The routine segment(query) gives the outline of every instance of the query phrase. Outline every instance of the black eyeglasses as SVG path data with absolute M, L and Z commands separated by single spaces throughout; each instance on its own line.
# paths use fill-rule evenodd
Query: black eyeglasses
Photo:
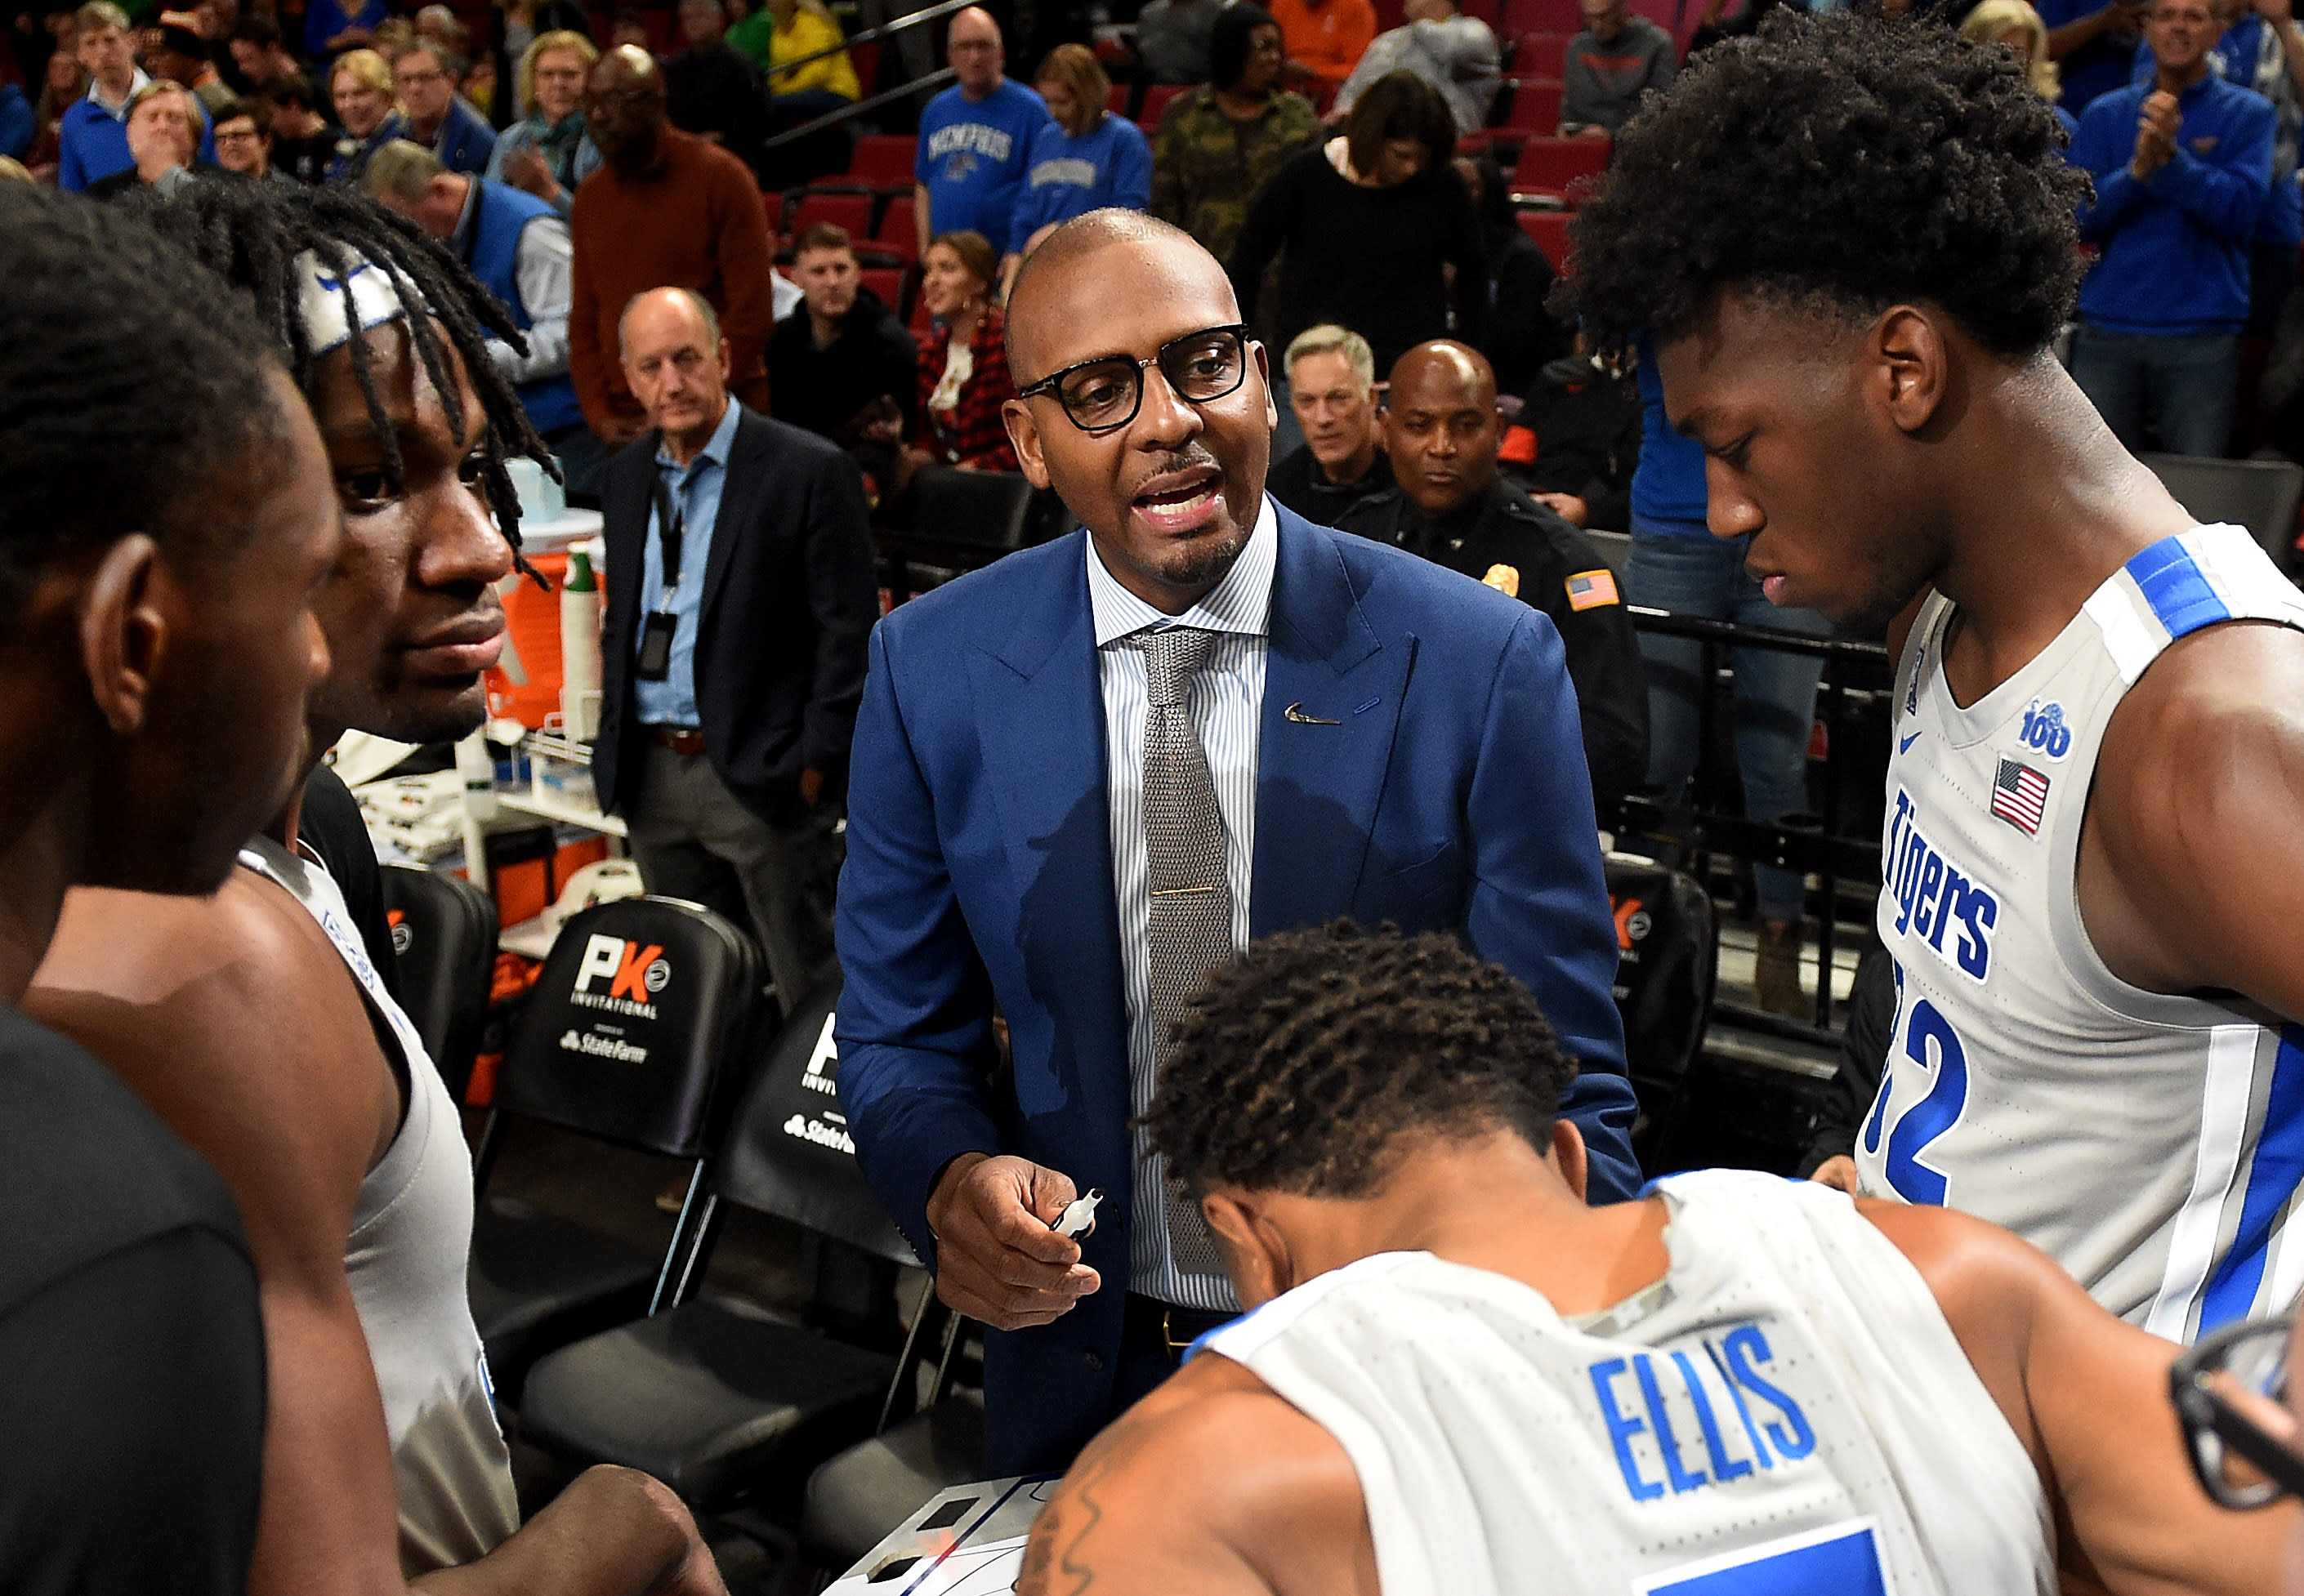
M 2288 1351 L 2294 1327 L 2293 1314 L 2235 1325 L 2202 1339 L 2176 1360 L 2170 1371 L 2171 1395 L 2183 1426 L 2188 1455 L 2205 1490 L 2218 1505 L 2236 1510 L 2263 1507 L 2287 1494 L 2304 1496 L 2304 1456 L 2266 1426 L 2282 1422 L 2289 1380 Z
M 1126 426 L 1137 417 L 1143 398 L 1143 369 L 1156 365 L 1173 392 L 1186 402 L 1199 403 L 1224 398 L 1242 385 L 1246 364 L 1246 325 L 1234 325 L 1196 331 L 1167 342 L 1148 361 L 1124 355 L 1107 356 L 1069 367 L 1018 392 L 1020 400 L 1052 393 L 1075 426 L 1088 433 L 1102 433 Z

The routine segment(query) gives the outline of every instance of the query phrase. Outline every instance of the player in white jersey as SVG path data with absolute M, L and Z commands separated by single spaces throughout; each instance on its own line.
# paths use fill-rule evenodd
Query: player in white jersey
M 492 586 L 512 568 L 513 550 L 497 518 L 513 513 L 504 456 L 541 448 L 478 336 L 488 303 L 478 285 L 407 224 L 343 192 L 247 183 L 205 188 L 155 223 L 247 294 L 289 363 L 325 443 L 343 527 L 343 555 L 312 605 L 329 645 L 330 669 L 307 710 L 307 754 L 288 801 L 218 893 L 197 901 L 114 892 L 76 894 L 30 1002 L 115 1069 L 218 1170 L 243 1214 L 258 1274 L 270 1375 L 261 1494 L 250 1596 L 347 1596 L 418 1590 L 594 1596 L 725 1596 L 694 1523 L 669 1489 L 631 1470 L 593 1469 L 522 1527 L 464 1289 L 473 1178 L 451 1100 L 346 918 L 343 898 L 300 840 L 301 795 L 319 756 L 352 726 L 413 742 L 453 739 L 477 728 L 504 621 Z
M 2284 1245 L 2304 1154 L 2304 604 L 2240 530 L 2199 527 L 2114 439 L 2047 347 L 2069 315 L 2080 267 L 2072 215 L 2088 183 L 2066 165 L 2052 115 L 2004 51 L 1854 18 L 1779 30 L 1700 62 L 1618 142 L 1608 179 L 1578 215 L 1574 299 L 1602 326 L 1652 328 L 1673 423 L 1707 447 L 1711 529 L 1737 539 L 1775 603 L 1811 606 L 1861 635 L 1886 626 L 1900 659 L 1878 928 L 1902 983 L 1885 1083 L 1856 1151 L 1866 1194 L 1951 1205 L 2008 1226 L 2051 1253 L 2113 1311 L 2175 1339 L 2293 1299 L 2304 1281 L 2304 1246 Z
M 2042 1254 L 1979 1220 L 1735 1170 L 1660 1181 L 1645 1200 L 1594 1210 L 1581 1203 L 1581 1143 L 1554 1110 L 1570 1070 L 1528 991 L 1448 938 L 1336 927 L 1267 938 L 1216 976 L 1183 1021 L 1148 1123 L 1172 1170 L 1197 1192 L 1249 1315 L 1207 1336 L 1181 1374 L 1121 1418 L 1084 1452 L 1034 1531 L 1020 1596 L 2016 1596 L 2096 1586 L 2114 1592 L 2269 1592 L 2297 1504 L 2240 1516 L 2213 1507 L 2189 1473 L 2166 1386 L 2174 1348 L 2105 1313 Z

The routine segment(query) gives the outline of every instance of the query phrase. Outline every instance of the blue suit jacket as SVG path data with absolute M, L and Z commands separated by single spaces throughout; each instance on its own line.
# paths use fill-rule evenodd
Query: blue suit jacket
M 838 892 L 840 1094 L 864 1172 L 924 1259 L 935 1258 L 924 1211 L 935 1178 L 962 1152 L 1012 1153 L 1068 1173 L 1080 1189 L 1131 1190 L 1126 1016 L 1105 798 L 1105 727 L 1081 532 L 933 590 L 878 625 L 853 750 L 848 858 Z M 1626 1135 L 1635 1111 L 1611 989 L 1617 957 L 1573 696 L 1556 631 L 1538 611 L 1417 557 L 1313 524 L 1282 507 L 1262 715 L 1250 915 L 1255 936 L 1350 916 L 1415 932 L 1450 927 L 1529 984 L 1584 1071 L 1565 1107 L 1590 1145 L 1594 1200 L 1629 1197 L 1639 1183 Z M 1049 1327 L 987 1336 L 987 1466 L 995 1475 L 1063 1465 L 1110 1414 L 1130 1256 L 1126 1203 L 1101 1221 L 1084 1250 L 1105 1286 Z M 995 1001 L 1012 1029 L 1013 1094 L 989 1086 Z M 1337 725 L 1295 723 L 1283 712 L 1297 704 Z

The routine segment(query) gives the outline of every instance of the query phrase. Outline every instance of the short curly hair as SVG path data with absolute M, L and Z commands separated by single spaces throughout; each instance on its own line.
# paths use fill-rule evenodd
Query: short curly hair
M 1939 25 L 1847 13 L 1813 20 L 1784 7 L 1754 38 L 1724 44 L 1704 54 L 1620 133 L 1610 168 L 1571 222 L 1572 268 L 1554 292 L 1554 308 L 1581 317 L 1603 341 L 1620 342 L 1645 331 L 1668 339 L 1688 331 L 1723 287 L 1866 317 L 1898 301 L 1933 302 L 1995 353 L 2021 359 L 2044 350 L 2071 313 L 2082 272 L 2074 215 L 2092 196 L 2088 178 L 2064 162 L 2065 138 L 2049 104 L 2029 88 L 2024 63 L 2007 49 L 1963 41 Z
M 1156 1096 L 1141 1119 L 1173 1177 L 1196 1194 L 1218 1186 L 1349 1198 L 1368 1195 L 1385 1183 L 1414 1138 L 1473 1136 L 1509 1128 L 1546 1151 L 1563 1095 L 1576 1073 L 1530 992 L 1499 966 L 1481 960 L 1446 933 L 1405 936 L 1389 924 L 1372 933 L 1343 919 L 1324 927 L 1266 936 L 1212 976 L 1176 1024 Z

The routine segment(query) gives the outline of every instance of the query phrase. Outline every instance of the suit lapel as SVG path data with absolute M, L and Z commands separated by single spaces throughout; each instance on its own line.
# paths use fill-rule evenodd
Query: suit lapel
M 1067 1070 L 1077 1070 L 1084 1107 L 1098 1123 L 1123 1123 L 1129 1114 L 1125 1002 L 1116 919 L 1105 772 L 1105 724 L 1084 562 L 1085 534 L 1073 535 L 1071 559 L 1048 561 L 1049 578 L 1010 597 L 1017 604 L 1017 623 L 999 646 L 971 648 L 966 659 L 978 736 L 1011 874 L 1020 891 L 1016 939 L 1031 992 L 1054 1018 L 1055 1046 L 1076 1050 L 1072 1058 L 1051 1057 L 1048 1080 L 1027 1080 L 1020 1050 L 1018 1098 L 1027 1111 L 1061 1097 Z
M 741 414 L 724 469 L 722 494 L 707 555 L 704 587 L 699 602 L 699 621 L 708 615 L 724 584 L 736 544 L 753 518 L 754 508 L 766 488 L 766 466 L 770 452 L 767 428 L 762 419 L 748 410 Z M 741 403 L 731 396 L 731 404 Z
M 1380 638 L 1358 602 L 1336 543 L 1340 535 L 1276 506 L 1279 538 L 1260 727 L 1251 913 L 1252 935 L 1326 920 L 1350 912 L 1368 848 L 1417 643 L 1412 634 Z

